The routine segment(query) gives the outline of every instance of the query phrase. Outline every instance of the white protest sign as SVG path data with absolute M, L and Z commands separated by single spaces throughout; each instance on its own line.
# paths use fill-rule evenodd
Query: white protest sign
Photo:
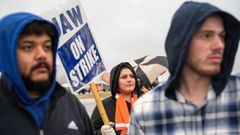
M 81 5 L 79 1 L 75 0 L 71 0 L 62 5 L 60 5 L 42 14 L 43 17 L 54 23 L 54 24 L 58 29 L 60 33 L 60 39 L 58 48 L 57 52 L 60 60 L 65 71 L 66 77 L 70 86 L 73 92 L 79 92 L 80 88 L 88 83 L 92 80 L 99 74 L 105 70 L 105 67 L 93 37 L 86 19 L 85 14 Z

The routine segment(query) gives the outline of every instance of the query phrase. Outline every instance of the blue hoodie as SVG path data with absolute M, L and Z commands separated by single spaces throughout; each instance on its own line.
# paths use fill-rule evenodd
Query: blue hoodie
M 0 20 L 0 34 L 1 32 L 0 39 L 0 72 L 2 72 L 2 76 L 4 76 L 10 85 L 12 89 L 16 94 L 20 101 L 25 107 L 27 111 L 31 114 L 35 121 L 38 126 L 39 127 L 40 127 L 44 116 L 44 113 L 47 108 L 48 107 L 51 100 L 50 98 L 56 84 L 56 78 L 55 80 L 56 72 L 56 64 L 55 66 L 56 53 L 58 42 L 59 37 L 58 33 L 56 33 L 56 37 L 54 38 L 53 45 L 54 67 L 53 75 L 54 75 L 52 83 L 50 87 L 47 92 L 42 95 L 41 96 L 38 100 L 33 99 L 30 95 L 24 84 L 20 71 L 18 67 L 16 53 L 18 39 L 20 34 L 25 26 L 29 23 L 35 20 L 44 20 L 44 19 L 35 15 L 29 13 L 19 12 L 21 13 L 16 13 L 6 16 Z
M 176 100 L 176 96 L 174 91 L 178 84 L 178 80 L 184 63 L 186 59 L 189 46 L 191 39 L 194 35 L 201 27 L 206 19 L 211 15 L 216 14 L 220 14 L 223 18 L 225 30 L 226 31 L 224 57 L 221 65 L 221 69 L 220 73 L 212 78 L 212 85 L 216 95 L 219 95 L 225 87 L 232 70 L 233 65 L 235 56 L 238 46 L 240 35 L 240 24 L 238 20 L 231 15 L 210 4 L 206 3 L 190 2 L 190 1 L 184 3 L 177 11 L 174 15 L 171 24 L 166 40 L 165 44 L 165 48 L 169 65 L 168 64 L 170 76 L 165 86 L 166 91 L 165 95 L 170 98 Z

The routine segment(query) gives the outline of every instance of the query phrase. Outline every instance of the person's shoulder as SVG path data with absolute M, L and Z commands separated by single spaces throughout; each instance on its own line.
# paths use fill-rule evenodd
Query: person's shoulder
M 239 79 L 240 79 L 240 73 L 235 73 L 237 74 L 231 75 L 233 76 Z
M 56 89 L 53 94 L 54 97 L 58 99 L 58 102 L 68 103 L 72 103 L 77 104 L 81 106 L 82 106 L 82 105 L 78 97 L 71 92 L 72 91 L 67 90 L 59 84 L 57 82 L 56 87 Z
M 111 96 L 109 97 L 108 97 L 102 100 L 102 102 L 104 105 L 113 104 L 115 103 L 115 101 L 113 97 Z
M 239 73 L 237 74 L 231 75 L 228 80 L 228 82 L 226 86 L 226 88 L 228 91 L 237 90 L 235 89 L 240 89 L 240 74 Z
M 162 102 L 166 99 L 165 96 L 165 90 L 162 86 L 158 86 L 156 87 L 143 95 L 138 99 L 134 105 L 135 106 L 143 106 L 150 105 L 154 104 L 158 102 Z
M 161 113 L 157 111 L 162 109 L 160 107 L 164 105 L 166 100 L 165 94 L 165 89 L 161 87 L 163 86 L 158 86 L 156 87 L 145 94 L 137 100 L 134 104 L 134 106 L 132 110 L 132 115 L 137 119 L 141 121 L 144 121 L 145 119 L 150 120 L 154 119 L 155 115 Z
M 229 77 L 229 82 L 234 82 L 232 81 L 240 82 L 240 73 L 236 73 L 238 74 L 234 74 Z

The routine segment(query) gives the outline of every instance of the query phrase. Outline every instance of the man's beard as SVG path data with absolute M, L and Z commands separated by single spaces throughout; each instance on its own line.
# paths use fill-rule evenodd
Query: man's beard
M 53 80 L 53 74 L 54 73 L 50 72 L 50 67 L 48 63 L 44 61 L 40 61 L 40 62 L 31 68 L 30 73 L 26 76 L 22 75 L 23 81 L 25 85 L 25 86 L 29 92 L 32 91 L 37 91 L 42 94 L 44 93 L 50 88 L 52 80 Z M 47 69 L 49 74 L 49 78 L 48 80 L 34 81 L 31 79 L 32 72 L 36 69 L 37 69 L 42 65 L 44 65 Z

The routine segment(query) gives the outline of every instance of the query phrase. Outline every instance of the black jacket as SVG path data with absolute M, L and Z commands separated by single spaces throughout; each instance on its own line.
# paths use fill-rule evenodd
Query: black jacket
M 102 101 L 104 107 L 107 115 L 109 119 L 109 121 L 115 123 L 115 119 L 116 105 L 116 100 L 111 97 L 109 97 L 103 100 Z M 95 132 L 96 135 L 101 135 L 101 131 L 100 130 L 101 128 L 104 124 L 100 115 L 97 107 L 95 107 L 92 114 L 91 119 L 92 121 L 94 126 Z M 126 102 L 128 107 L 129 112 L 130 112 L 131 106 L 132 105 L 128 102 Z M 115 127 L 114 128 L 115 130 Z
M 12 89 L 8 83 L 1 76 L 0 87 L 0 135 L 39 135 L 41 131 L 45 135 L 93 135 L 93 130 L 92 125 L 85 108 L 74 95 L 67 91 L 58 84 L 57 83 L 51 98 L 51 102 L 45 113 L 43 122 L 40 130 L 38 127 L 32 116 L 25 108 L 21 103 Z
M 115 112 L 116 104 L 116 100 L 111 97 L 109 97 L 103 100 L 102 101 L 104 107 L 107 115 L 109 119 L 109 121 L 114 122 L 115 122 Z M 101 131 L 100 130 L 101 128 L 104 124 L 100 115 L 97 107 L 95 107 L 92 114 L 91 119 L 93 123 L 95 131 L 95 135 L 101 135 Z

